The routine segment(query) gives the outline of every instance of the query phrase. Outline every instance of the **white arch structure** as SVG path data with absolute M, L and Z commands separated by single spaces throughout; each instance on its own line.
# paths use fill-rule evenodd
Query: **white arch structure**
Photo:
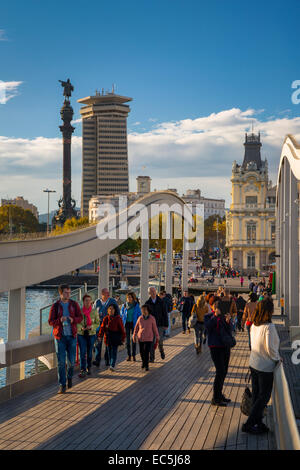
M 300 300 L 299 296 L 300 252 L 300 233 L 299 204 L 300 182 L 300 146 L 292 135 L 287 135 L 284 141 L 282 149 L 278 173 L 276 203 L 276 225 L 277 286 L 276 290 L 280 297 L 284 294 L 285 307 L 285 311 L 288 315 L 289 323 L 292 335 L 299 333 L 300 325 Z
M 89 227 L 84 229 L 58 236 L 41 239 L 33 239 L 22 241 L 0 242 L 0 292 L 9 291 L 8 310 L 8 341 L 13 341 L 25 338 L 25 287 L 65 274 L 98 258 L 100 259 L 99 282 L 99 289 L 108 286 L 109 278 L 109 253 L 117 247 L 123 240 L 119 240 L 118 233 L 126 218 L 128 208 L 116 214 L 117 238 L 101 240 L 97 237 L 96 226 Z M 152 193 L 143 197 L 130 206 L 131 210 L 142 203 L 147 209 L 149 221 L 151 214 L 150 210 L 152 204 L 166 204 L 172 209 L 176 205 L 182 207 L 182 214 L 185 205 L 184 201 L 174 193 L 166 191 Z M 141 302 L 145 301 L 148 294 L 149 272 L 148 265 L 149 239 L 142 239 L 141 268 Z M 167 241 L 166 254 L 166 278 L 165 285 L 167 291 L 171 291 L 172 285 L 172 237 L 168 237 Z M 187 288 L 188 276 L 188 255 L 185 243 L 183 243 L 182 289 Z M 138 219 L 138 215 L 128 217 L 128 223 Z M 171 212 L 168 212 L 168 223 L 170 223 Z

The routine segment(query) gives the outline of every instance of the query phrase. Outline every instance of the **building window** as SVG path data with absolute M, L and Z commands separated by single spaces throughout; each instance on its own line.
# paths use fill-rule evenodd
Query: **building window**
M 247 222 L 247 240 L 249 241 L 256 240 L 256 223 L 249 222 L 248 224 Z
M 271 239 L 274 240 L 275 240 L 276 236 L 276 227 L 275 223 L 272 223 L 271 226 Z
M 249 253 L 248 255 L 247 253 L 247 268 L 255 268 L 255 254 L 253 254 Z
M 246 196 L 246 202 L 247 206 L 248 204 L 255 205 L 257 204 L 257 196 Z

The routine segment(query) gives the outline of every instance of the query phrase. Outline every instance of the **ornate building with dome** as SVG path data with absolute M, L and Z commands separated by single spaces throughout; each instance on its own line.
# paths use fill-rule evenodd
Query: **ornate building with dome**
M 261 161 L 261 147 L 260 134 L 251 133 L 245 135 L 245 151 L 243 163 L 239 166 L 235 160 L 232 166 L 232 202 L 226 217 L 226 244 L 229 251 L 229 262 L 231 267 L 247 274 L 253 274 L 258 271 L 260 273 L 267 270 L 275 261 L 275 212 L 276 188 L 268 178 L 268 165 L 267 160 Z

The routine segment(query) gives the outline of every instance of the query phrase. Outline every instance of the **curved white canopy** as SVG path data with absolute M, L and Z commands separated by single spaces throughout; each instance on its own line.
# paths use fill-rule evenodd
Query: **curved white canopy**
M 95 225 L 84 229 L 58 236 L 41 239 L 36 239 L 21 241 L 9 241 L 0 243 L 0 292 L 6 291 L 32 285 L 64 274 L 88 263 L 108 253 L 116 248 L 124 240 L 114 239 L 108 239 L 102 240 L 97 237 Z M 149 210 L 150 204 L 167 204 L 171 206 L 178 203 L 182 208 L 185 203 L 181 198 L 174 193 L 167 191 L 153 192 L 143 197 L 129 207 L 133 208 L 139 204 L 144 204 Z M 119 223 L 120 212 L 117 216 L 117 227 Z M 130 219 L 132 221 L 138 218 L 138 214 Z

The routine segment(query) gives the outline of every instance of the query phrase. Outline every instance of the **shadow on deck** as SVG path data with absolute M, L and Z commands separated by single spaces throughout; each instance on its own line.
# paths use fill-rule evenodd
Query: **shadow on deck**
M 125 361 L 126 351 L 120 352 L 116 371 L 112 373 L 108 370 L 95 371 L 93 376 L 82 381 L 75 377 L 73 388 L 64 395 L 56 395 L 57 385 L 53 385 L 19 397 L 0 406 L 0 449 L 132 449 L 166 450 L 235 449 L 275 449 L 275 444 L 273 434 L 258 436 L 247 435 L 240 430 L 245 418 L 240 412 L 240 403 L 244 388 L 244 376 L 248 368 L 249 354 L 247 337 L 245 333 L 237 333 L 237 346 L 233 349 L 224 392 L 233 401 L 225 408 L 217 408 L 210 405 L 214 372 L 208 348 L 204 347 L 202 354 L 196 355 L 193 345 L 193 335 L 184 335 L 175 331 L 174 335 L 165 342 L 166 359 L 162 361 L 156 351 L 157 362 L 149 365 L 151 370 L 147 373 L 142 370 L 140 359 L 135 363 Z

